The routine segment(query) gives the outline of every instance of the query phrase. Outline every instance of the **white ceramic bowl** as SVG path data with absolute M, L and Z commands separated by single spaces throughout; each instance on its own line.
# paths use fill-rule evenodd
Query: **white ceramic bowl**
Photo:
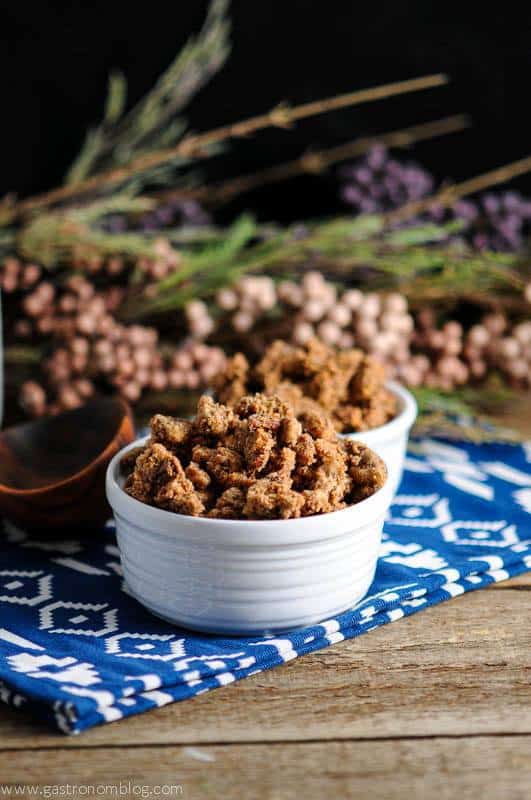
M 106 482 L 107 496 L 114 513 L 124 576 L 129 592 L 152 612 L 173 623 L 201 631 L 238 635 L 281 631 L 311 624 L 330 618 L 351 607 L 365 595 L 374 577 L 384 518 L 392 497 L 389 481 L 375 494 L 363 501 L 341 511 L 292 520 L 218 520 L 180 515 L 143 504 L 123 491 L 119 463 L 125 452 L 147 440 L 142 439 L 123 449 L 109 464 Z
M 398 413 L 389 423 L 367 431 L 343 434 L 344 437 L 362 442 L 368 446 L 382 458 L 387 466 L 393 496 L 400 483 L 402 476 L 406 451 L 410 430 L 417 416 L 417 405 L 414 397 L 407 389 L 395 382 L 388 382 L 386 386 L 396 397 L 398 402 Z

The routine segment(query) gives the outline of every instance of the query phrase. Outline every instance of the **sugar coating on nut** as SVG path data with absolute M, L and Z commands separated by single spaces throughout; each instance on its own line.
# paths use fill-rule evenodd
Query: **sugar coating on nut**
M 294 406 L 298 419 L 303 415 L 313 426 L 314 434 L 327 439 L 327 416 L 335 431 L 363 431 L 384 425 L 397 413 L 395 396 L 385 388 L 386 369 L 378 360 L 356 348 L 340 351 L 314 338 L 301 347 L 279 340 L 271 344 L 260 361 L 252 368 L 241 352 L 228 360 L 225 369 L 215 377 L 213 383 L 218 399 L 230 406 L 236 406 L 240 398 L 252 391 L 275 395 Z
M 306 408 L 296 419 L 294 407 L 278 396 L 254 395 L 243 396 L 232 409 L 205 396 L 199 400 L 196 417 L 191 422 L 158 414 L 151 420 L 151 437 L 144 447 L 129 451 L 122 461 L 122 470 L 128 475 L 124 487 L 126 492 L 139 501 L 167 510 L 187 515 L 226 519 L 288 519 L 335 511 L 370 496 L 386 482 L 386 468 L 381 459 L 363 444 L 340 439 L 321 409 Z

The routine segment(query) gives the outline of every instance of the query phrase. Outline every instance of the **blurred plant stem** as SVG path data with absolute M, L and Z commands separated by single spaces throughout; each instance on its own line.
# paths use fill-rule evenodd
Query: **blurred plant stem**
M 81 152 L 67 173 L 66 185 L 77 186 L 90 176 L 111 168 L 129 163 L 134 158 L 161 148 L 172 146 L 183 134 L 186 126 L 185 121 L 176 116 L 219 69 L 227 59 L 230 49 L 229 35 L 230 25 L 227 16 L 228 0 L 211 0 L 202 30 L 198 36 L 191 37 L 165 72 L 161 75 L 152 89 L 130 110 L 125 113 L 126 91 L 126 81 L 121 73 L 115 72 L 110 77 L 104 119 L 100 126 L 89 131 Z
M 376 143 L 388 147 L 406 148 L 415 143 L 464 130 L 471 122 L 464 113 L 421 124 L 368 137 L 360 137 L 353 141 L 330 148 L 318 150 L 310 150 L 293 160 L 252 173 L 239 176 L 216 183 L 183 190 L 169 190 L 158 193 L 157 198 L 165 202 L 169 200 L 190 197 L 211 207 L 229 202 L 237 196 L 263 186 L 291 179 L 306 174 L 320 174 L 334 164 L 364 154 Z
M 104 191 L 141 177 L 144 173 L 178 158 L 189 160 L 205 158 L 212 146 L 222 144 L 232 139 L 249 136 L 269 127 L 288 128 L 299 120 L 338 109 L 439 86 L 447 82 L 446 76 L 438 74 L 415 79 L 391 83 L 370 89 L 361 90 L 292 107 L 287 104 L 281 103 L 269 112 L 199 134 L 188 133 L 173 147 L 143 154 L 124 165 L 93 176 L 74 184 L 70 184 L 20 202 L 11 210 L 14 216 L 25 215 L 58 203 L 82 198 L 87 195 Z

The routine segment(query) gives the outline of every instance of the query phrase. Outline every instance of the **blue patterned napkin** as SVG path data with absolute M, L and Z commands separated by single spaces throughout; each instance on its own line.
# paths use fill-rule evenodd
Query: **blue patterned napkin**
M 376 577 L 367 597 L 353 609 L 320 624 L 282 636 L 226 638 L 196 634 L 167 625 L 147 612 L 130 596 L 122 583 L 119 556 L 110 523 L 104 533 L 95 532 L 93 541 L 37 542 L 8 527 L 0 543 L 0 700 L 45 718 L 66 733 L 78 733 L 88 728 L 203 693 L 416 612 L 431 605 L 531 569 L 531 446 L 452 444 L 441 440 L 423 439 L 410 447 L 404 478 L 387 520 Z

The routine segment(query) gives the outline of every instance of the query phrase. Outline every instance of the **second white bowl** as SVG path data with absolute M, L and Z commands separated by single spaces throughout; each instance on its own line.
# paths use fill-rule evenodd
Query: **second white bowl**
M 180 515 L 143 504 L 123 491 L 119 463 L 126 451 L 143 443 L 145 438 L 125 448 L 109 463 L 107 475 L 107 497 L 113 509 L 124 576 L 129 592 L 152 612 L 171 622 L 200 631 L 227 634 L 254 634 L 280 631 L 313 624 L 332 617 L 356 604 L 366 593 L 374 577 L 384 520 L 391 498 L 390 480 L 375 494 L 359 503 L 337 512 L 290 520 L 220 520 Z
M 406 451 L 410 430 L 417 416 L 417 404 L 412 394 L 398 383 L 390 381 L 386 384 L 386 388 L 394 394 L 397 399 L 397 414 L 389 423 L 367 431 L 342 434 L 345 438 L 357 440 L 367 445 L 383 459 L 387 466 L 393 495 L 395 494 L 402 477 Z

